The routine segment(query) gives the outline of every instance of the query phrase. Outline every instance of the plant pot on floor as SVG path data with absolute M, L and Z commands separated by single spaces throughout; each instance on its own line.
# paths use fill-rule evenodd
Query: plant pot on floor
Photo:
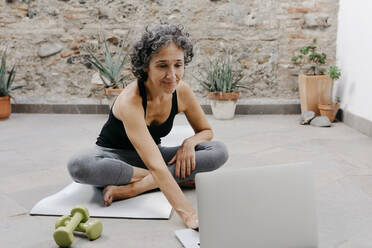
M 332 78 L 327 75 L 310 75 L 300 74 L 299 77 L 299 88 L 301 108 L 302 113 L 306 111 L 312 111 L 319 115 L 320 113 L 318 106 L 318 104 L 332 104 L 332 94 L 333 82 Z
M 0 119 L 5 119 L 9 117 L 11 113 L 11 109 L 10 96 L 2 96 L 4 97 L 0 97 Z
M 332 104 L 319 104 L 318 107 L 320 111 L 321 116 L 327 116 L 329 118 L 330 122 L 334 122 L 335 118 L 339 108 L 339 104 L 338 103 L 334 103 Z
M 214 118 L 222 120 L 227 120 L 232 119 L 234 118 L 237 100 L 240 96 L 240 92 L 223 93 L 217 92 L 208 92 L 208 97 L 210 100 L 212 111 Z

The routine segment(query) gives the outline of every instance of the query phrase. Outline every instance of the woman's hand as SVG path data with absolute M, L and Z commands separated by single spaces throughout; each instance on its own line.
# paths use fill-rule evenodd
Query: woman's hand
M 187 228 L 189 228 L 193 229 L 197 231 L 199 230 L 199 225 L 197 213 L 194 211 L 192 214 L 184 216 L 181 216 L 181 217 Z
M 175 172 L 175 176 L 184 179 L 191 174 L 192 171 L 195 170 L 195 147 L 192 145 L 188 144 L 184 142 L 177 151 L 176 155 L 167 163 L 170 164 L 176 162 Z

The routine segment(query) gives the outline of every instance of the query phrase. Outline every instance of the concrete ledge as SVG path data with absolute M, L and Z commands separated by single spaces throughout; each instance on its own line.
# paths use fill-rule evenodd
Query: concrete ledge
M 109 105 L 83 104 L 12 104 L 12 113 L 43 113 L 66 114 L 109 114 Z
M 258 114 L 300 114 L 301 112 L 300 104 L 254 104 L 240 105 L 238 104 L 235 111 L 235 114 L 241 115 Z M 207 114 L 212 114 L 211 106 L 209 105 L 201 105 L 203 110 Z
M 40 113 L 81 114 L 108 114 L 110 109 L 108 105 L 82 104 L 12 104 L 12 113 Z M 240 115 L 257 114 L 301 114 L 300 105 L 295 103 L 293 104 L 251 104 L 237 105 L 236 111 L 235 113 Z M 206 114 L 212 114 L 211 107 L 212 106 L 205 104 L 200 105 Z
M 372 137 L 372 121 L 368 120 L 364 118 L 354 114 L 348 111 L 345 111 L 341 110 L 340 113 L 341 120 L 347 125 L 351 127 L 368 136 Z

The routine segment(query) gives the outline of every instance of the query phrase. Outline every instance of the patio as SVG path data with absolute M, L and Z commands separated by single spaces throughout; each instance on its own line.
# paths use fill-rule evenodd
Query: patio
M 230 158 L 221 170 L 304 161 L 312 161 L 315 169 L 319 240 L 319 247 L 324 248 L 334 247 L 341 248 L 369 247 L 372 241 L 372 177 L 371 155 L 372 139 L 340 122 L 334 123 L 331 128 L 321 128 L 299 125 L 299 115 L 237 115 L 233 121 L 218 121 L 208 114 L 208 119 L 215 132 L 214 139 L 223 141 L 229 148 Z M 77 150 L 93 145 L 100 129 L 106 120 L 107 115 L 28 114 L 12 114 L 10 119 L 0 122 L 1 137 L 0 150 L 0 163 L 1 167 L 0 180 L 0 242 L 3 247 L 32 248 L 57 247 L 52 237 L 57 217 L 31 216 L 27 213 L 39 200 L 60 190 L 72 181 L 66 169 L 68 157 Z M 177 214 L 173 211 L 171 218 L 166 220 L 99 219 L 103 222 L 103 234 L 101 238 L 91 242 L 84 238 L 77 237 L 72 247 L 182 247 L 174 235 L 174 231 L 185 228 Z M 184 189 L 186 196 L 196 209 L 196 190 Z M 183 115 L 177 115 L 175 124 L 182 125 L 188 123 Z

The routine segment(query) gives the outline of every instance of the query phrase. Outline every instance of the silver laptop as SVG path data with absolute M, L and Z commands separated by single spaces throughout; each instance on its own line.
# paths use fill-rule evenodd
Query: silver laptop
M 318 243 L 313 174 L 310 163 L 297 163 L 293 164 L 276 165 L 230 170 L 225 169 L 196 174 L 196 181 L 197 201 L 199 221 L 200 243 L 200 248 L 220 248 L 233 247 L 242 248 L 246 247 L 253 248 L 316 248 Z M 197 236 L 195 231 L 188 229 L 193 233 L 179 232 L 177 236 L 185 247 L 198 247 Z M 183 235 L 184 242 L 179 238 Z M 185 238 L 186 233 L 190 238 Z M 188 240 L 189 244 L 185 244 Z

